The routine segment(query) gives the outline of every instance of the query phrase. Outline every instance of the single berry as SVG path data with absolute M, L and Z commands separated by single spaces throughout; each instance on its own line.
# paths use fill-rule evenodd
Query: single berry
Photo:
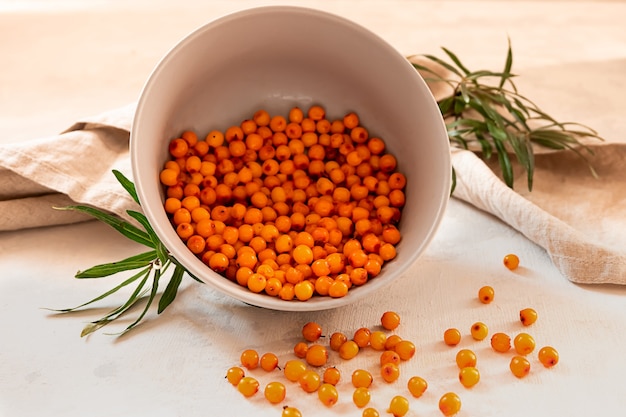
M 239 367 L 233 367 L 229 368 L 226 374 L 226 378 L 228 382 L 235 386 L 237 386 L 240 381 L 245 375 L 245 373 L 243 369 Z
M 488 328 L 485 323 L 479 322 L 475 322 L 471 327 L 470 331 L 472 338 L 478 341 L 484 340 L 488 335 Z
M 281 402 L 285 399 L 286 391 L 285 385 L 280 382 L 273 381 L 269 383 L 265 386 L 264 393 L 265 398 L 272 404 L 276 404 Z
M 451 346 L 455 346 L 459 343 L 460 343 L 461 338 L 461 334 L 459 330 L 455 328 L 450 328 L 444 331 L 444 333 L 443 338 L 446 345 Z
M 461 349 L 456 355 L 456 360 L 457 366 L 461 369 L 468 367 L 475 367 L 477 362 L 477 358 L 475 354 L 472 350 L 466 349 Z
M 237 386 L 238 391 L 246 397 L 250 397 L 257 393 L 259 388 L 259 383 L 256 379 L 252 377 L 247 376 L 242 378 L 239 382 Z
M 338 392 L 335 386 L 330 384 L 325 383 L 320 386 L 318 390 L 318 397 L 322 403 L 328 407 L 334 406 L 338 400 Z
M 428 385 L 426 380 L 418 376 L 414 376 L 409 379 L 407 383 L 407 387 L 409 391 L 413 397 L 418 398 L 422 396 L 427 389 Z
M 353 401 L 356 406 L 360 408 L 362 408 L 366 406 L 369 402 L 371 398 L 371 395 L 369 389 L 365 387 L 359 387 L 354 390 L 353 395 Z
M 407 414 L 409 407 L 409 401 L 404 397 L 399 395 L 395 396 L 391 399 L 388 411 L 390 413 L 395 417 L 401 417 Z
M 477 368 L 473 367 L 465 367 L 459 370 L 459 380 L 463 386 L 467 388 L 471 388 L 479 382 L 480 378 L 480 374 Z
M 393 330 L 397 328 L 399 326 L 400 322 L 400 317 L 398 313 L 392 311 L 388 311 L 384 313 L 383 314 L 381 318 L 381 325 L 387 330 Z
M 507 254 L 503 259 L 503 263 L 507 269 L 512 270 L 514 270 L 518 268 L 519 264 L 519 258 L 517 255 L 513 254 Z
M 494 334 L 491 339 L 491 345 L 494 351 L 502 353 L 508 352 L 511 347 L 511 339 L 507 334 L 499 332 Z
M 520 355 L 526 355 L 531 354 L 535 347 L 535 342 L 534 338 L 530 335 L 526 333 L 520 333 L 513 339 L 513 344 L 516 352 Z
M 302 331 L 302 335 L 304 339 L 310 342 L 315 342 L 321 337 L 322 333 L 322 327 L 318 323 L 314 322 L 308 322 L 303 326 Z
M 521 356 L 515 356 L 511 359 L 509 367 L 511 371 L 516 377 L 521 378 L 525 377 L 530 371 L 530 363 L 525 357 Z
M 457 394 L 452 392 L 448 392 L 441 397 L 439 401 L 439 408 L 443 415 L 447 417 L 451 416 L 459 412 L 461 408 L 461 402 L 460 398 Z
M 550 346 L 545 346 L 540 349 L 538 353 L 538 358 L 541 363 L 547 368 L 551 368 L 557 364 L 559 360 L 559 356 L 557 350 Z
M 480 302 L 484 304 L 488 304 L 492 302 L 494 298 L 495 294 L 494 289 L 490 286 L 484 286 L 479 289 L 478 296 Z
M 525 326 L 529 326 L 535 323 L 537 319 L 537 313 L 534 309 L 530 308 L 525 308 L 520 311 L 520 319 L 521 323 Z

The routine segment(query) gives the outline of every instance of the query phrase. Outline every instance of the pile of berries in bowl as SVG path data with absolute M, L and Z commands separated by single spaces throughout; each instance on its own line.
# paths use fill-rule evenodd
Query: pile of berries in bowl
M 382 288 L 407 272 L 431 241 L 442 218 L 449 194 L 451 169 L 448 138 L 439 109 L 423 79 L 400 53 L 368 30 L 341 17 L 312 9 L 280 6 L 244 10 L 213 21 L 184 37 L 159 63 L 143 89 L 131 132 L 131 157 L 134 181 L 144 213 L 168 250 L 189 272 L 215 289 L 247 303 L 266 308 L 291 311 L 322 310 L 348 304 Z

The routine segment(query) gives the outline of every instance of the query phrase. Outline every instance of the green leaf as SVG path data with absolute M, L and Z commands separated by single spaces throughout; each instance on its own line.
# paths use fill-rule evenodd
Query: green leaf
M 77 278 L 83 279 L 86 278 L 99 278 L 109 276 L 121 272 L 135 269 L 147 266 L 157 258 L 156 251 L 152 250 L 144 253 L 129 257 L 120 261 L 98 265 L 79 272 L 74 276 Z
M 510 73 L 513 61 L 511 43 L 509 38 L 508 43 L 508 47 L 504 70 L 503 71 L 501 80 L 499 85 L 499 89 L 503 87 L 507 80 L 511 75 Z
M 146 268 L 129 278 L 124 281 L 112 289 L 89 301 L 72 308 L 60 309 L 47 309 L 49 310 L 59 312 L 69 312 L 77 310 L 88 305 L 92 304 L 105 298 L 116 292 L 122 288 L 134 282 L 141 277 L 145 275 L 149 272 L 150 268 Z
M 115 216 L 96 208 L 82 205 L 74 205 L 76 206 L 57 207 L 54 209 L 63 210 L 70 210 L 82 212 L 91 216 L 98 220 L 103 222 L 112 227 L 126 237 L 138 243 L 154 248 L 154 244 L 146 232 L 143 231 L 131 224 Z
M 137 195 L 135 185 L 118 170 L 112 170 L 114 175 L 123 187 L 136 203 L 140 203 Z
M 451 60 L 455 63 L 457 67 L 467 75 L 471 72 L 464 66 L 456 55 L 445 47 L 442 47 L 442 49 Z
M 144 227 L 148 234 L 156 250 L 159 259 L 163 266 L 167 261 L 169 256 L 167 250 L 161 242 L 159 238 L 144 214 L 136 211 L 131 210 L 127 210 L 127 212 L 130 216 L 136 220 Z
M 511 162 L 507 152 L 501 140 L 494 140 L 494 144 L 497 150 L 499 163 L 502 173 L 504 182 L 508 187 L 513 188 L 514 178 Z
M 154 269 L 154 275 L 152 284 L 152 288 L 148 299 L 144 308 L 142 312 L 137 319 L 126 328 L 121 334 L 123 334 L 127 332 L 136 326 L 143 318 L 149 309 L 157 293 L 158 289 L 158 284 L 161 274 L 161 269 Z
M 158 308 L 158 314 L 160 314 L 172 303 L 175 298 L 177 294 L 178 289 L 182 281 L 183 275 L 185 270 L 181 265 L 176 265 L 175 269 L 170 280 L 159 301 Z
M 430 55 L 426 54 L 428 55 L 422 55 L 426 58 L 442 66 L 460 77 L 463 77 L 463 75 L 458 69 L 441 59 L 436 57 L 437 56 Z

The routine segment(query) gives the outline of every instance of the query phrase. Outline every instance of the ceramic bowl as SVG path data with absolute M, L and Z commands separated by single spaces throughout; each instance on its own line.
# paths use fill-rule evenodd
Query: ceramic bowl
M 371 31 L 343 17 L 312 9 L 296 7 L 271 6 L 244 10 L 214 20 L 192 32 L 172 48 L 157 65 L 142 90 L 132 127 L 130 148 L 134 182 L 144 212 L 155 231 L 172 255 L 209 287 L 249 304 L 270 309 L 290 311 L 324 310 L 348 304 L 381 290 L 406 272 L 424 251 L 438 228 L 449 197 L 451 176 L 450 150 L 445 126 L 433 96 L 424 81 L 403 55 Z M 406 200 L 399 228 L 402 234 L 395 259 L 385 264 L 381 273 L 362 286 L 353 287 L 343 299 L 317 296 L 305 301 L 288 301 L 251 291 L 212 271 L 185 246 L 170 223 L 163 207 L 164 191 L 159 182 L 159 173 L 168 157 L 168 142 L 188 128 L 203 133 L 215 129 L 223 130 L 248 118 L 258 109 L 265 109 L 271 113 L 285 115 L 292 106 L 308 109 L 313 104 L 324 105 L 329 119 L 339 118 L 350 111 L 356 111 L 369 131 L 385 140 L 388 151 L 396 156 L 399 170 L 407 176 Z

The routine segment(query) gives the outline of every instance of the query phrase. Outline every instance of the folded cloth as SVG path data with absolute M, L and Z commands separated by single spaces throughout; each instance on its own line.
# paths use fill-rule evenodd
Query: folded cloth
M 624 173 L 626 162 L 626 144 L 599 143 L 591 146 L 596 154 L 591 160 L 600 178 L 594 178 L 583 161 L 570 150 L 537 155 L 533 191 L 528 192 L 523 184 L 518 192 L 506 186 L 495 173 L 494 169 L 469 150 L 453 150 L 452 160 L 457 176 L 457 185 L 453 196 L 497 217 L 545 249 L 558 269 L 571 281 L 579 283 L 605 283 L 626 284 L 626 215 L 626 184 Z M 3 215 L 0 221 L 0 230 L 13 230 L 50 225 L 57 225 L 86 220 L 86 216 L 78 213 L 55 210 L 51 207 L 79 203 L 94 206 L 126 218 L 128 209 L 141 210 L 117 182 L 111 171 L 116 168 L 132 180 L 128 147 L 129 133 L 135 106 L 131 105 L 86 119 L 58 135 L 30 142 L 12 144 L 0 147 L 0 205 Z M 524 177 L 519 172 L 516 178 Z

